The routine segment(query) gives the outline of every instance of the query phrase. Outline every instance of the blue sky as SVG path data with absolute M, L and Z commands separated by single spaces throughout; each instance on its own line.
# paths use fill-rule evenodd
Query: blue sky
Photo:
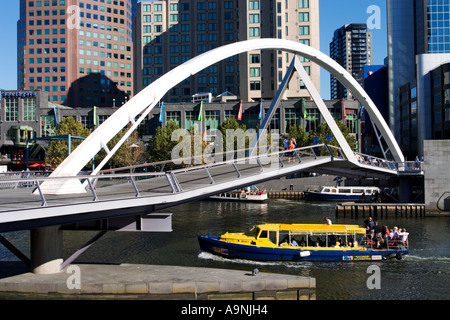
M 346 24 L 355 23 L 366 23 L 369 18 L 372 18 L 372 11 L 367 14 L 367 9 L 373 5 L 380 7 L 381 24 L 379 29 L 372 29 L 373 35 L 373 50 L 374 60 L 373 64 L 383 64 L 384 60 L 387 55 L 387 38 L 386 15 L 386 0 L 320 0 L 320 48 L 322 52 L 329 54 L 329 44 L 332 39 L 335 30 Z M 16 35 L 17 31 L 17 22 L 19 18 L 19 0 L 0 0 L 0 89 L 17 89 L 17 53 L 16 49 L 17 43 Z M 329 99 L 329 74 L 325 71 L 321 71 L 321 94 L 324 99 Z

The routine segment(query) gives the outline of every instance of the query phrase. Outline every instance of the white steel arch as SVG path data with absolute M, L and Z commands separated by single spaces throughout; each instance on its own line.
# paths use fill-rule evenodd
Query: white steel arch
M 332 74 L 345 86 L 352 91 L 353 95 L 361 102 L 376 126 L 385 139 L 391 151 L 395 161 L 400 162 L 404 161 L 402 153 L 391 131 L 373 102 L 356 80 L 341 66 L 335 61 L 323 53 L 311 47 L 289 40 L 267 38 L 238 42 L 220 47 L 214 49 L 195 57 L 167 73 L 145 88 L 126 103 L 104 122 L 93 132 L 56 168 L 50 177 L 61 177 L 77 175 L 82 169 L 103 147 L 107 151 L 107 156 L 96 168 L 93 174 L 97 174 L 110 158 L 170 89 L 189 77 L 209 66 L 234 55 L 253 50 L 263 50 L 267 49 L 287 51 L 304 57 L 316 63 Z M 109 150 L 106 145 L 112 138 L 130 122 L 133 124 L 130 129 L 113 149 Z M 43 185 L 42 190 L 47 193 L 55 193 L 66 193 L 60 184 L 57 188 Z M 70 187 L 73 193 L 73 186 Z

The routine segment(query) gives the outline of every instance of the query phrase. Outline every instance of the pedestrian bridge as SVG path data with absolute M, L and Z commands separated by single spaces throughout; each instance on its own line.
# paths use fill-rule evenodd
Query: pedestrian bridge
M 171 230 L 166 222 L 170 215 L 152 213 L 186 202 L 206 198 L 212 195 L 304 171 L 312 171 L 338 175 L 364 177 L 381 177 L 422 174 L 421 169 L 405 163 L 402 153 L 389 128 L 371 99 L 354 78 L 334 60 L 319 51 L 297 42 L 279 39 L 258 39 L 234 43 L 214 49 L 191 59 L 164 75 L 132 98 L 86 138 L 55 170 L 49 177 L 29 177 L 27 173 L 19 179 L 3 180 L 0 185 L 13 188 L 0 191 L 0 232 L 31 230 L 31 261 L 17 250 L 1 235 L 0 241 L 24 261 L 29 263 L 35 273 L 58 273 L 72 258 L 62 261 L 62 228 L 99 230 L 104 233 L 109 230 L 140 231 Z M 266 131 L 294 72 L 298 73 L 339 145 L 339 148 L 323 145 L 317 145 L 295 149 L 292 153 L 270 150 L 257 153 L 260 134 L 252 141 L 246 157 L 233 157 L 229 160 L 219 159 L 215 156 L 213 161 L 197 166 L 174 167 L 172 161 L 130 168 L 128 172 L 101 171 L 109 160 L 170 89 L 185 79 L 213 64 L 232 56 L 254 50 L 279 50 L 293 53 L 294 57 L 265 117 L 260 124 L 260 132 Z M 301 63 L 299 56 L 310 60 L 331 73 L 345 86 L 350 89 L 369 115 L 385 158 L 381 159 L 357 154 L 351 149 Z M 81 171 L 92 158 L 103 149 L 107 155 L 90 175 L 83 175 Z M 108 149 L 108 144 L 115 135 L 130 123 L 130 127 L 114 147 Z M 78 254 L 92 244 L 88 243 Z

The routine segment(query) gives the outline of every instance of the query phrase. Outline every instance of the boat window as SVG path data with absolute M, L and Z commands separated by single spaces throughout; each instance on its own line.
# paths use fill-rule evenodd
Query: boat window
M 363 190 L 361 189 L 355 189 L 354 188 L 353 193 L 358 194 L 362 194 L 363 192 Z
M 336 189 L 332 189 L 331 191 L 332 193 L 336 193 L 338 191 Z
M 245 235 L 252 237 L 258 237 L 260 230 L 261 229 L 257 227 L 253 227 L 253 228 L 245 233 Z
M 339 193 L 349 193 L 352 191 L 349 189 L 339 189 Z
M 331 189 L 328 188 L 324 189 L 324 192 L 330 192 L 330 190 Z
M 289 236 L 289 232 L 287 231 L 280 231 L 279 234 L 279 244 L 280 244 L 285 241 L 286 238 L 289 244 L 290 241 Z
M 262 232 L 261 230 L 261 233 L 259 237 L 260 238 L 268 238 L 268 235 L 267 230 L 263 230 Z
M 273 244 L 277 244 L 277 231 L 269 231 L 269 242 L 270 240 Z

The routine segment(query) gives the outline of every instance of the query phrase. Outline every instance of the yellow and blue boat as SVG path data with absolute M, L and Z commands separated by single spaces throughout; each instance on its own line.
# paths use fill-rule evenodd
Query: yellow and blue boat
M 248 233 L 226 233 L 220 236 L 206 235 L 198 235 L 200 250 L 231 259 L 245 259 L 263 261 L 364 261 L 386 260 L 392 258 L 401 259 L 403 255 L 409 255 L 408 240 L 395 240 L 387 242 L 373 241 L 366 233 L 366 229 L 355 225 L 349 225 L 335 224 L 331 225 L 323 224 L 263 224 L 253 227 Z

